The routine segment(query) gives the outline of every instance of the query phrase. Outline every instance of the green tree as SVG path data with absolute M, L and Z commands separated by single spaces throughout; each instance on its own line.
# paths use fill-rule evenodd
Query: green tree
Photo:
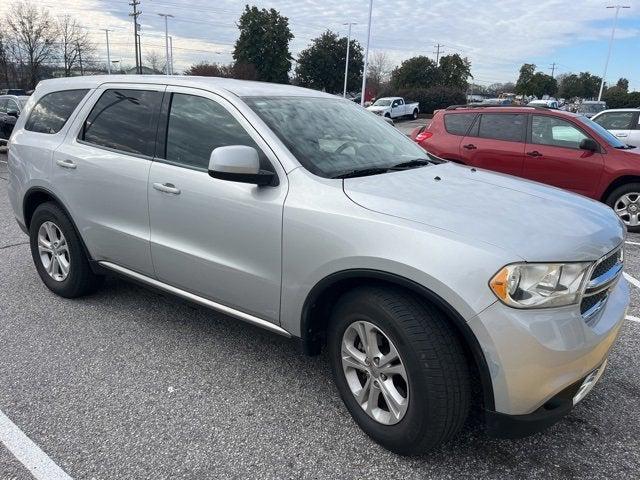
M 629 83 L 628 79 L 624 78 L 620 78 L 617 83 L 616 86 L 621 89 L 625 92 L 628 92 Z
M 246 5 L 238 23 L 240 34 L 233 52 L 233 57 L 237 65 L 254 65 L 257 80 L 272 82 L 288 83 L 288 73 L 291 67 L 291 55 L 289 49 L 289 43 L 294 37 L 289 28 L 288 18 L 281 15 L 274 9 L 260 9 Z
M 534 64 L 523 64 L 520 69 L 519 76 L 516 83 L 515 89 L 515 93 L 523 95 L 531 95 L 531 82 L 535 73 L 536 65 Z
M 437 85 L 441 85 L 441 73 L 434 61 L 425 56 L 417 56 L 404 61 L 400 66 L 393 70 L 391 77 L 391 86 L 396 89 L 405 88 L 422 88 L 431 87 Z
M 439 67 L 441 74 L 441 81 L 443 86 L 455 87 L 463 90 L 467 90 L 469 78 L 474 78 L 471 74 L 471 63 L 466 57 L 464 58 L 457 54 L 453 54 L 440 57 Z
M 576 74 L 565 74 L 559 78 L 559 96 L 568 99 L 582 96 L 583 89 L 582 88 L 582 84 L 579 78 Z
M 338 37 L 335 32 L 327 31 L 313 40 L 310 46 L 299 54 L 295 74 L 299 85 L 319 90 L 324 90 L 330 93 L 338 93 L 343 91 L 344 81 L 344 68 L 346 59 L 347 39 Z M 347 85 L 348 90 L 357 90 L 362 79 L 363 63 L 363 49 L 357 41 L 352 40 L 350 44 L 350 50 L 349 71 Z
M 581 92 L 580 96 L 583 98 L 596 98 L 599 92 L 601 80 L 601 77 L 593 75 L 588 72 L 581 72 L 578 77 L 580 81 L 581 85 Z

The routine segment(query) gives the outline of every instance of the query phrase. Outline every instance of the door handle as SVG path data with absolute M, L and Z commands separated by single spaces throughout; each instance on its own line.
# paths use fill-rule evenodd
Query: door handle
M 77 165 L 71 160 L 67 159 L 68 160 L 57 160 L 56 163 L 59 166 L 63 168 L 72 169 L 76 169 Z
M 468 150 L 478 149 L 477 148 L 475 145 L 471 144 L 467 144 L 462 147 Z
M 175 195 L 179 195 L 181 193 L 180 189 L 176 188 L 174 184 L 168 183 L 153 183 L 153 188 L 161 192 Z
M 543 156 L 540 152 L 536 151 L 532 151 L 525 153 L 529 156 L 534 157 L 539 157 Z
M 618 133 L 614 135 L 617 137 L 626 137 L 629 135 L 625 133 Z

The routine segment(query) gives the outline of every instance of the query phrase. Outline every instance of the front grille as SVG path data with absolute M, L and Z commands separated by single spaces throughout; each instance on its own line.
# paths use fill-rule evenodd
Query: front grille
M 621 246 L 598 261 L 592 271 L 583 296 L 580 306 L 581 313 L 587 321 L 601 309 L 604 305 L 609 294 L 622 272 L 623 250 Z

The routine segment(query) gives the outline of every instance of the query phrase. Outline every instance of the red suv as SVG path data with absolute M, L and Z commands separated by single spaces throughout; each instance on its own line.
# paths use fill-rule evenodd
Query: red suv
M 436 112 L 430 125 L 415 130 L 410 137 L 431 153 L 452 161 L 518 176 L 570 190 L 603 202 L 612 207 L 631 231 L 640 232 L 640 149 L 624 144 L 604 128 L 585 117 L 567 112 L 540 107 L 483 107 L 453 106 Z

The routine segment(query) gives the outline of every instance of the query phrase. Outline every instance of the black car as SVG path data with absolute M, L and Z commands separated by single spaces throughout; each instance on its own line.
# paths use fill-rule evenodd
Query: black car
M 29 97 L 25 96 L 7 95 L 2 95 L 0 98 L 0 141 L 4 140 L 4 141 L 8 140 L 12 132 L 14 126 Z

